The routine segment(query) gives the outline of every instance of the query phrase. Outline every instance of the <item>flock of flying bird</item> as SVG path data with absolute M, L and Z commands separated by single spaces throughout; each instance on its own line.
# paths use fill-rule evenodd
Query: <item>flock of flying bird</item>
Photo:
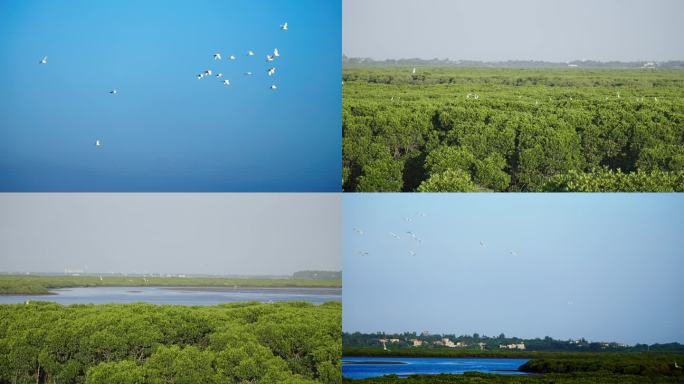
M 388 232 L 389 236 L 396 240 L 401 240 L 401 238 L 409 239 L 412 243 L 410 249 L 406 252 L 411 256 L 417 256 L 415 249 L 417 245 L 424 241 L 411 230 L 406 230 L 404 234 L 400 235 L 394 232 Z M 417 212 L 414 217 L 408 216 L 403 218 L 404 222 L 408 223 L 412 223 L 415 217 L 419 217 L 423 218 L 427 216 L 424 212 Z M 365 234 L 363 230 L 357 227 L 352 228 L 356 234 L 360 236 L 364 236 Z M 356 253 L 361 256 L 368 256 L 369 252 L 365 250 L 360 250 Z M 479 244 L 481 248 L 486 248 L 487 244 L 483 241 L 480 241 Z M 513 250 L 509 250 L 509 254 L 512 256 L 517 256 L 518 254 Z
M 266 62 L 273 62 L 280 56 L 280 52 L 278 48 L 274 48 L 272 52 L 266 55 Z M 213 73 L 212 69 L 208 69 L 196 75 L 197 80 L 201 80 L 207 77 L 211 77 Z M 222 81 L 223 86 L 230 86 L 231 84 L 230 79 L 223 79 L 224 73 L 218 72 L 213 76 Z M 267 75 L 270 77 L 276 73 L 276 66 L 271 66 L 266 71 Z M 222 54 L 218 52 L 213 54 L 213 60 L 218 61 L 224 60 Z M 287 22 L 280 25 L 280 30 L 287 31 L 289 27 Z M 230 61 L 234 61 L 238 58 L 234 54 L 230 54 L 226 59 Z M 251 57 L 255 56 L 254 51 L 248 49 L 246 56 Z M 246 76 L 251 76 L 255 73 L 248 71 L 243 74 Z M 270 85 L 270 89 L 274 91 L 277 89 L 276 84 Z
M 266 55 L 266 62 L 272 62 L 281 55 L 277 47 L 275 48 L 272 53 Z M 205 77 L 208 77 L 212 75 L 212 70 L 209 69 L 197 75 L 197 78 L 201 80 Z M 276 67 L 274 66 L 267 69 L 267 75 L 270 77 L 274 75 L 276 71 Z M 44 56 L 39 62 L 40 65 L 48 65 L 48 56 Z M 280 29 L 284 31 L 288 31 L 288 23 L 286 22 L 280 25 Z M 101 147 L 103 143 L 101 139 L 96 139 L 94 143 L 96 147 Z M 220 53 L 214 53 L 213 58 L 215 60 L 222 60 L 222 57 Z M 117 89 L 111 89 L 108 94 L 115 95 L 119 94 Z M 218 73 L 214 76 L 219 79 L 223 78 L 223 73 Z M 252 50 L 248 50 L 247 56 L 254 56 L 255 54 Z M 223 83 L 226 86 L 230 85 L 230 81 L 224 78 Z M 236 60 L 236 55 L 230 55 L 227 60 Z M 271 90 L 276 90 L 277 86 L 273 83 L 270 87 Z M 245 72 L 245 76 L 252 76 L 253 72 Z

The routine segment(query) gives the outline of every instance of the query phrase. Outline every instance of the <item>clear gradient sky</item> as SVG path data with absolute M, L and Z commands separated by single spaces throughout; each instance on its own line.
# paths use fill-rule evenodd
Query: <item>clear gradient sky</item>
M 341 147 L 341 5 L 339 0 L 206 0 L 200 1 L 68 0 L 56 2 L 43 0 L 3 0 L 0 6 L 0 191 L 340 191 Z M 195 75 L 207 69 L 223 73 L 232 84 L 225 88 L 217 78 L 197 80 Z M 267 64 L 265 55 L 278 47 L 282 56 Z M 213 52 L 223 53 L 224 61 L 212 61 Z M 273 64 L 278 70 L 271 78 L 265 71 Z M 289 31 L 280 30 L 281 23 L 288 21 Z M 224 60 L 230 53 L 238 56 L 236 61 Z M 48 65 L 38 63 L 47 54 Z M 255 57 L 247 57 L 247 50 L 254 50 Z M 114 97 L 108 93 L 113 88 L 119 91 Z M 251 78 L 244 75 L 245 71 L 255 72 Z M 270 84 L 278 85 L 276 91 L 270 91 Z M 96 138 L 104 144 L 96 149 Z
M 136 194 L 109 193 L 69 194 L 24 194 L 0 193 L 0 272 L 63 272 L 66 267 L 93 273 L 171 273 L 237 275 L 288 275 L 299 270 L 340 270 L 340 195 L 313 193 L 302 194 L 280 193 L 258 194 L 167 194 L 148 193 Z
M 343 329 L 348 332 L 383 332 L 426 331 L 437 333 L 505 335 L 531 338 L 549 336 L 563 339 L 584 337 L 590 340 L 632 343 L 684 342 L 684 281 L 681 276 L 684 269 L 684 194 L 343 194 Z M 422 242 L 413 239 L 406 231 L 412 231 Z M 395 239 L 389 232 L 395 232 L 401 239 Z
M 519 60 L 539 60 L 561 62 L 584 59 L 605 61 L 684 60 L 684 45 L 680 42 L 684 33 L 684 2 L 679 0 L 474 0 L 343 0 L 343 51 L 347 56 L 380 59 L 420 58 L 425 59 L 442 58 L 492 61 Z

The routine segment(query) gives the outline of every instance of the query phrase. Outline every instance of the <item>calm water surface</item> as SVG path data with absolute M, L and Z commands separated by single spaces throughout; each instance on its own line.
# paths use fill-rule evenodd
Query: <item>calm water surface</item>
M 51 290 L 55 295 L 0 295 L 0 304 L 21 303 L 27 300 L 36 301 L 51 301 L 63 304 L 83 304 L 126 303 L 143 302 L 155 304 L 204 305 L 212 305 L 229 302 L 251 301 L 268 302 L 291 301 L 304 301 L 319 304 L 329 301 L 341 301 L 341 288 L 286 288 L 282 287 L 266 288 L 250 288 L 196 287 L 84 287 L 82 288 L 67 288 Z
M 431 358 L 379 357 L 342 357 L 342 371 L 344 377 L 356 379 L 395 374 L 401 377 L 416 374 L 438 374 L 442 373 L 461 374 L 467 371 L 477 371 L 487 373 L 512 374 L 525 374 L 516 370 L 528 360 L 526 359 L 503 359 L 463 358 Z

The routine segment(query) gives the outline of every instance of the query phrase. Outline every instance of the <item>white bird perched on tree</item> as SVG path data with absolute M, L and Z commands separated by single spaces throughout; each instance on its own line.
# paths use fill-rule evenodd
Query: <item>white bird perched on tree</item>
M 272 85 L 271 84 L 270 89 L 274 91 L 275 89 L 276 91 L 277 87 L 276 85 Z
M 116 95 L 118 92 L 118 90 L 114 89 L 109 92 L 109 93 L 113 95 Z
M 228 86 L 230 85 L 230 81 L 227 79 L 223 81 L 224 86 Z
M 229 58 L 229 60 L 236 60 L 236 56 L 234 55 L 230 55 Z
M 271 55 L 266 55 L 266 59 L 268 62 L 272 62 L 274 59 L 275 58 Z
M 288 24 L 289 23 L 285 22 L 284 23 L 280 25 L 280 27 L 282 30 L 287 31 L 288 29 Z
M 101 140 L 97 139 L 96 138 L 95 145 L 97 147 L 103 146 L 102 145 L 102 144 Z
M 250 49 L 247 53 L 248 56 L 254 56 L 254 52 L 251 50 Z
M 48 62 L 48 56 L 44 56 L 40 61 L 39 64 L 47 64 Z
M 214 60 L 221 60 L 221 54 L 219 53 L 215 53 L 213 56 Z
M 273 52 L 273 56 L 275 57 L 279 57 L 280 56 L 278 48 L 274 48 Z
M 274 67 L 272 67 L 267 70 L 267 72 L 268 76 L 272 76 L 276 72 L 276 68 Z

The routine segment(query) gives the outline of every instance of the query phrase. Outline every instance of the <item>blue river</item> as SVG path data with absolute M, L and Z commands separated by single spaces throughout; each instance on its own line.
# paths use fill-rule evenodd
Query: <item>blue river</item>
M 442 373 L 455 374 L 461 374 L 467 371 L 476 371 L 486 373 L 509 374 L 525 374 L 517 369 L 528 361 L 526 359 L 490 358 L 422 358 L 400 357 L 342 357 L 342 372 L 344 377 L 356 379 L 395 374 L 401 377 L 417 374 L 438 374 Z
M 0 295 L 0 304 L 21 303 L 27 301 L 50 301 L 62 304 L 88 304 L 125 303 L 144 302 L 154 304 L 198 305 L 212 305 L 229 302 L 257 301 L 262 302 L 303 301 L 319 304 L 329 301 L 341 301 L 341 288 L 309 288 L 271 287 L 267 288 L 255 287 L 236 288 L 212 287 L 81 287 L 74 288 L 52 289 L 53 295 Z

